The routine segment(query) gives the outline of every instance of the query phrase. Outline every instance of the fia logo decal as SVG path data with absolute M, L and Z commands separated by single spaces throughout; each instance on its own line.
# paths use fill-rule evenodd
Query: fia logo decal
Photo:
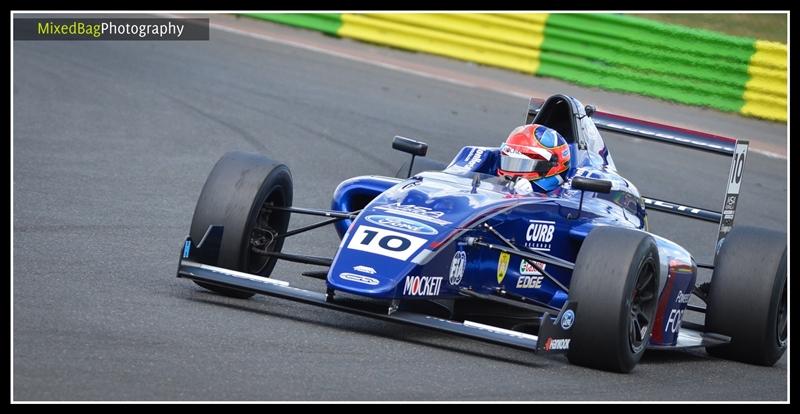
M 456 286 L 460 284 L 463 277 L 466 264 L 466 253 L 463 251 L 459 251 L 454 254 L 451 264 L 449 278 L 449 284 Z

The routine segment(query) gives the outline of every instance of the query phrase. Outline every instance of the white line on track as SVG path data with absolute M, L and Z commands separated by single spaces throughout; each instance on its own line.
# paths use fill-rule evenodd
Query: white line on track
M 300 48 L 359 62 L 388 69 L 411 74 L 418 76 L 467 87 L 481 89 L 487 89 L 496 92 L 526 99 L 530 98 L 531 95 L 500 89 L 480 86 L 476 84 L 460 80 L 437 75 L 392 64 L 364 58 L 354 55 L 322 48 L 303 43 L 290 40 L 277 38 L 266 35 L 255 33 L 233 28 L 227 26 L 211 23 L 210 26 L 215 29 L 258 39 Z

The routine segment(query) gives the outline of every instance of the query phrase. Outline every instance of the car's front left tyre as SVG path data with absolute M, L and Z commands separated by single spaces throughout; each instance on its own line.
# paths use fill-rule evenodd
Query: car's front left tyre
M 659 272 L 659 253 L 654 238 L 643 231 L 613 227 L 598 227 L 591 231 L 584 241 L 577 257 L 569 288 L 569 300 L 578 302 L 567 356 L 571 363 L 616 372 L 630 372 L 640 360 L 649 342 L 655 318 Z

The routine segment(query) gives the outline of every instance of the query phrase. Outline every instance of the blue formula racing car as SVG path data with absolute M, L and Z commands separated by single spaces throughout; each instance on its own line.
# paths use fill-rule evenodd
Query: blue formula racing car
M 536 352 L 565 353 L 571 363 L 618 372 L 631 372 L 646 349 L 681 349 L 704 347 L 714 356 L 768 366 L 775 364 L 787 348 L 787 235 L 733 224 L 748 142 L 600 112 L 570 96 L 554 95 L 545 100 L 531 98 L 525 122 L 556 131 L 571 155 L 568 168 L 550 191 L 531 191 L 498 171 L 525 162 L 525 158 L 501 148 L 466 146 L 446 165 L 425 158 L 427 144 L 396 136 L 392 146 L 412 156 L 396 177 L 362 176 L 345 180 L 335 189 L 330 210 L 293 207 L 290 169 L 261 155 L 238 152 L 227 153 L 214 165 L 197 203 L 189 234 L 181 250 L 177 275 L 218 293 L 240 298 L 261 294 L 393 322 L 426 328 Z M 722 211 L 714 211 L 641 196 L 631 181 L 619 175 L 598 128 L 733 157 Z M 648 231 L 647 210 L 656 210 L 720 224 L 713 264 L 697 263 L 684 247 Z M 285 238 L 331 224 L 342 240 L 333 259 L 282 252 Z M 277 259 L 327 268 L 302 273 L 325 281 L 325 291 L 304 290 L 270 277 Z M 289 230 L 290 216 L 298 214 L 326 217 L 318 223 Z M 696 283 L 697 268 L 714 269 L 710 283 Z M 705 314 L 703 325 L 682 320 L 683 314 L 690 311 Z M 535 171 L 545 171 L 557 164 L 543 156 Z M 503 154 L 518 158 L 503 161 Z

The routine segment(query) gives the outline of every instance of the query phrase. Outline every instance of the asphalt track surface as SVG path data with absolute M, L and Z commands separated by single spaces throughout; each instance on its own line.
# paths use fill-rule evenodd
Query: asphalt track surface
M 686 352 L 649 352 L 629 375 L 612 374 L 570 365 L 564 356 L 541 357 L 526 352 L 264 297 L 238 301 L 213 294 L 175 276 L 178 253 L 204 180 L 218 157 L 230 150 L 256 151 L 285 162 L 293 170 L 296 206 L 328 207 L 333 189 L 345 178 L 366 174 L 392 175 L 405 158 L 389 147 L 393 134 L 416 137 L 430 143 L 429 157 L 448 161 L 463 145 L 496 145 L 523 119 L 526 99 L 448 83 L 213 29 L 210 42 L 14 42 L 13 129 L 13 400 L 764 400 L 787 399 L 787 356 L 770 369 L 716 359 L 699 350 Z M 719 209 L 729 165 L 724 157 L 608 134 L 604 135 L 621 172 L 634 180 L 643 194 Z M 753 153 L 748 159 L 737 222 L 787 231 L 787 160 Z M 398 51 L 377 52 L 490 77 L 547 89 L 565 88 L 587 103 L 600 96 L 624 102 L 630 97 Z M 685 245 L 701 262 L 710 260 L 716 226 L 652 213 L 651 230 Z M 331 228 L 290 238 L 283 250 L 323 256 L 333 254 L 339 241 Z M 302 288 L 321 289 L 323 282 L 298 276 L 309 266 L 280 263 L 273 275 Z M 261 23 L 262 29 L 366 51 L 374 47 Z M 785 127 L 737 117 L 742 127 L 765 131 L 765 138 L 786 145 Z M 687 108 L 649 100 L 640 116 L 670 120 L 670 112 L 685 113 Z M 694 109 L 698 126 L 730 125 L 730 114 Z M 300 216 L 293 226 L 312 222 Z

